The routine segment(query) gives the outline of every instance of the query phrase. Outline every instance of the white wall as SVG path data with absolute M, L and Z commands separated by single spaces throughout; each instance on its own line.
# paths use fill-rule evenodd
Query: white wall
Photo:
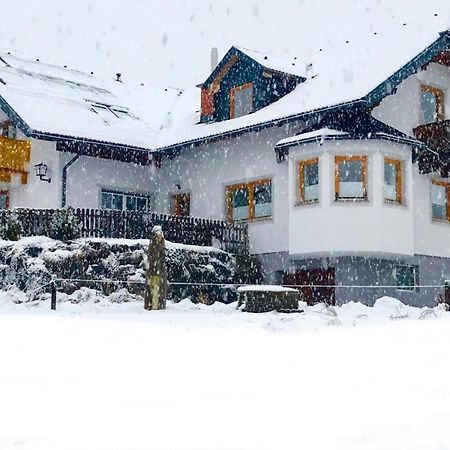
M 139 193 L 148 195 L 154 193 L 159 187 L 156 181 L 156 169 L 152 166 L 145 166 L 92 157 L 82 156 L 68 168 L 67 175 L 67 205 L 71 205 L 75 207 L 98 208 L 101 206 L 101 189 L 107 189 L 116 190 L 124 192 Z M 61 158 L 61 173 L 64 165 L 75 155 L 62 153 Z
M 413 233 L 413 220 L 411 170 L 411 151 L 409 147 L 384 141 L 325 141 L 322 145 L 315 143 L 302 145 L 291 149 L 289 159 L 289 226 L 290 234 L 289 251 L 291 255 L 353 254 L 376 253 L 414 254 Z M 347 202 L 335 201 L 334 168 L 334 156 L 339 155 L 351 155 L 368 155 L 368 201 Z M 319 170 L 320 200 L 318 204 L 297 205 L 297 162 L 301 159 L 306 159 L 319 156 Z M 404 204 L 400 205 L 386 204 L 383 198 L 384 156 L 395 157 L 404 161 Z
M 440 179 L 434 174 L 427 175 L 419 174 L 416 164 L 413 172 L 413 187 L 415 200 L 414 217 L 414 225 L 415 253 L 423 255 L 450 257 L 450 223 L 435 221 L 432 218 L 431 183 L 433 178 Z
M 255 253 L 268 253 L 288 250 L 288 178 L 287 163 L 277 164 L 274 146 L 278 141 L 295 133 L 297 128 L 291 127 L 272 128 L 255 133 L 247 133 L 235 139 L 225 140 L 189 149 L 183 150 L 179 156 L 171 161 L 163 160 L 162 168 L 159 172 L 159 186 L 161 194 L 157 197 L 160 211 L 169 212 L 169 193 L 178 192 L 174 183 L 181 182 L 182 192 L 191 192 L 191 216 L 226 220 L 226 186 L 242 182 L 266 178 L 272 178 L 272 219 L 249 223 L 249 230 L 251 251 Z
M 58 160 L 58 152 L 56 152 L 56 146 L 54 142 L 43 141 L 31 139 L 31 159 L 27 169 L 29 173 L 28 178 L 28 182 L 24 185 L 19 182 L 16 176 L 16 180 L 7 187 L 10 192 L 10 199 L 11 207 L 53 208 L 58 206 L 58 200 L 60 196 L 60 172 Z M 43 182 L 36 176 L 35 165 L 39 163 L 44 163 L 48 165 L 49 169 L 49 175 L 52 179 L 52 183 Z M 19 132 L 17 138 L 20 139 L 28 139 Z
M 413 135 L 412 130 L 419 125 L 423 123 L 421 108 L 421 84 L 429 84 L 443 90 L 445 98 L 445 115 L 447 119 L 450 118 L 450 68 L 439 64 L 431 63 L 426 69 L 415 74 L 409 77 L 397 87 L 396 93 L 383 99 L 379 106 L 373 109 L 373 116 L 407 134 Z

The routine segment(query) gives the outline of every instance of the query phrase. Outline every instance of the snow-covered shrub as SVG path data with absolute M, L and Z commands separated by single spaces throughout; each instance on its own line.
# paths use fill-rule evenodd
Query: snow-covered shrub
M 4 224 L 0 228 L 0 238 L 11 241 L 17 241 L 20 239 L 22 232 L 22 226 L 15 211 L 14 211 L 9 215 L 7 216 Z
M 76 217 L 74 208 L 69 206 L 69 207 L 59 210 L 55 212 L 50 225 L 50 236 L 54 239 L 60 240 L 66 242 L 78 238 L 80 235 L 80 224 L 78 218 Z

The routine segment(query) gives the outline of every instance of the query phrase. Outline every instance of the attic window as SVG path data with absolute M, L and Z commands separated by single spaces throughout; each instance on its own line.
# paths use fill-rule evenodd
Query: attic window
M 253 112 L 253 83 L 248 83 L 240 86 L 234 87 L 230 90 L 230 119 L 240 117 L 248 114 Z
M 97 114 L 103 119 L 108 122 L 112 115 L 117 118 L 122 118 L 127 116 L 132 117 L 129 112 L 125 108 L 109 105 L 98 103 L 91 103 L 91 111 Z

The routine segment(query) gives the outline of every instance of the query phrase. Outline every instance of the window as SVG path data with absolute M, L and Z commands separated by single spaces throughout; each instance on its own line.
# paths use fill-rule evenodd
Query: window
M 127 109 L 121 107 L 104 104 L 98 103 L 91 103 L 91 111 L 100 116 L 105 122 L 109 122 L 111 118 L 115 118 L 132 117 Z
M 234 185 L 227 187 L 227 215 L 229 221 L 233 221 L 252 220 L 271 217 L 272 213 L 272 183 L 270 179 L 266 179 L 247 183 Z
M 401 204 L 403 200 L 403 193 L 402 166 L 402 162 L 403 161 L 389 158 L 384 158 L 384 199 L 386 202 L 395 203 Z
M 433 181 L 431 188 L 432 210 L 432 218 L 438 220 L 443 220 L 450 221 L 450 182 L 438 181 Z
M 235 118 L 243 116 L 253 112 L 253 83 L 249 83 L 230 89 L 230 118 Z
M 336 200 L 367 200 L 367 156 L 336 156 L 335 161 L 335 190 Z
M 298 199 L 299 203 L 318 202 L 319 200 L 319 161 L 317 157 L 316 159 L 307 160 L 298 162 Z
M 418 277 L 418 267 L 413 265 L 397 265 L 395 269 L 395 275 L 396 279 L 397 289 L 411 291 L 418 290 L 418 286 L 419 282 Z
M 0 190 L 0 210 L 3 209 L 9 209 L 9 191 L 5 190 Z
M 172 207 L 172 214 L 179 216 L 190 216 L 190 212 L 191 196 L 189 193 L 182 193 L 180 194 L 176 194 L 172 195 L 171 201 Z
M 445 116 L 444 105 L 444 93 L 441 89 L 434 87 L 426 85 L 421 85 L 421 100 L 422 118 L 424 124 L 432 123 L 438 121 L 444 120 Z
M 150 195 L 144 195 L 131 193 L 127 193 L 114 191 L 102 190 L 101 205 L 102 209 L 108 209 L 124 211 L 129 211 L 148 212 L 154 210 L 154 197 Z
M 2 137 L 10 138 L 11 139 L 15 139 L 16 137 L 16 128 L 9 119 L 0 123 L 0 132 Z

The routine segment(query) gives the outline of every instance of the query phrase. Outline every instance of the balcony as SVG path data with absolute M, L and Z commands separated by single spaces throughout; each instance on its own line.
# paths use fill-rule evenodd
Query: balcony
M 434 153 L 426 152 L 418 157 L 419 168 L 422 173 L 429 173 L 433 171 L 439 171 L 442 177 L 450 177 L 450 120 L 445 120 L 417 126 L 413 131 L 416 138 L 426 144 Z
M 31 141 L 11 139 L 4 137 L 0 137 L 0 182 L 10 183 L 14 175 L 19 176 L 21 184 L 26 184 L 28 180 L 28 172 L 25 168 L 30 161 L 31 149 Z

